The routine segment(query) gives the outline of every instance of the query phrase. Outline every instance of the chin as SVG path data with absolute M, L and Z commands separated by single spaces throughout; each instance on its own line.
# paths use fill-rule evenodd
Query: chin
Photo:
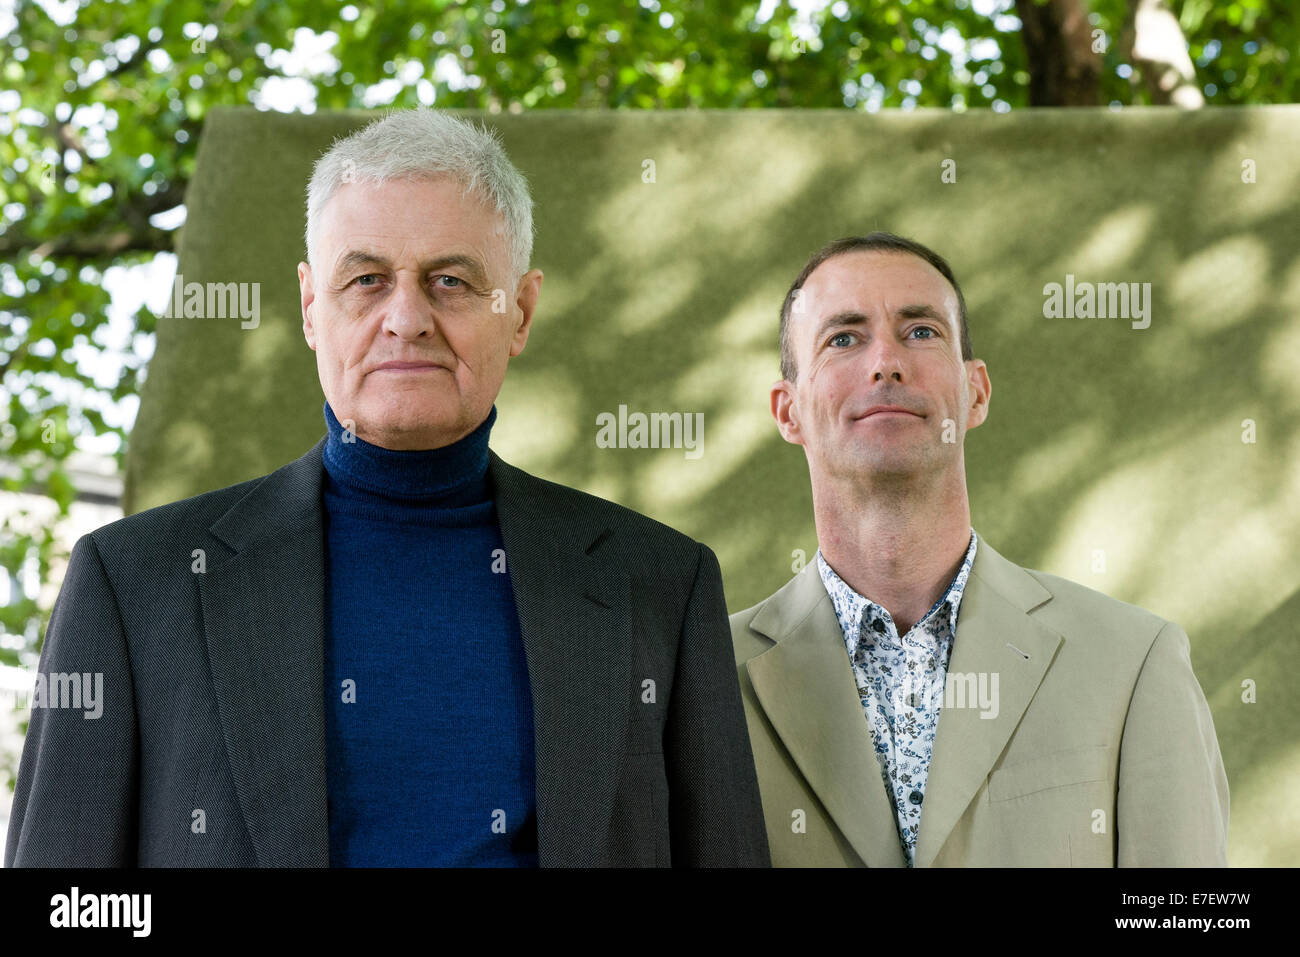
M 931 465 L 915 450 L 900 449 L 890 450 L 874 447 L 850 446 L 842 449 L 835 457 L 833 468 L 844 474 L 859 475 L 868 474 L 882 477 L 889 476 L 906 477 L 926 470 Z
M 384 396 L 371 404 L 375 417 L 387 419 L 395 422 L 427 422 L 432 419 L 452 421 L 462 414 L 460 396 L 456 394 L 432 394 L 407 390 L 398 390 Z

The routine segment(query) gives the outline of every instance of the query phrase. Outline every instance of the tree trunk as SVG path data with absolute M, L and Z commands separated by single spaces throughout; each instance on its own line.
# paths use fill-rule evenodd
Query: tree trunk
M 1017 14 L 1022 23 L 1021 37 L 1025 47 L 1030 76 L 1029 95 L 1030 106 L 1096 106 L 1101 104 L 1100 78 L 1102 65 L 1100 52 L 1094 49 L 1093 32 L 1087 18 L 1088 11 L 1083 0 L 1016 0 Z
M 1191 108 L 1203 107 L 1204 103 L 1186 41 L 1177 19 L 1162 0 L 1133 0 L 1129 24 L 1125 32 L 1126 57 L 1137 69 L 1153 103 Z

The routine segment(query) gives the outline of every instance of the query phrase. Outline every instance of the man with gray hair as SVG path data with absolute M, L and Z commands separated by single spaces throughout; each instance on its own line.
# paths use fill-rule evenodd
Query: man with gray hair
M 543 277 L 529 266 L 533 230 L 529 189 L 491 132 L 444 112 L 396 111 L 333 145 L 317 164 L 308 189 L 307 260 L 298 267 L 304 337 L 316 356 L 328 434 L 304 456 L 267 476 L 127 517 L 77 542 L 42 652 L 40 672 L 102 673 L 108 701 L 95 722 L 69 711 L 35 709 L 20 766 L 5 866 L 654 866 L 767 865 L 769 850 L 737 681 L 718 562 L 707 546 L 618 505 L 536 478 L 503 462 L 487 446 L 508 362 L 526 346 Z M 203 575 L 190 567 L 198 549 L 207 557 Z

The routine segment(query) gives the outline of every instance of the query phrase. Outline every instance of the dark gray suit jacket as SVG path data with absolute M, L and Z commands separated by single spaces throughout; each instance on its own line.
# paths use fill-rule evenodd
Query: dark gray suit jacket
M 267 476 L 123 518 L 77 541 L 46 635 L 38 669 L 43 673 L 102 673 L 104 705 L 98 719 L 69 708 L 35 707 L 24 747 L 5 850 L 5 866 L 327 866 L 329 862 L 323 686 L 324 544 L 322 440 L 305 455 Z M 534 707 L 537 841 L 541 866 L 769 865 L 761 804 L 735 671 L 719 566 L 710 549 L 632 510 L 526 474 L 491 455 L 489 468 L 525 649 Z M 196 549 L 203 549 L 206 571 L 194 572 Z

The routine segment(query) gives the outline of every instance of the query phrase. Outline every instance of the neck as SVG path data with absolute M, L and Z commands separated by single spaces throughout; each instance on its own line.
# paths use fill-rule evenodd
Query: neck
M 329 432 L 323 454 L 324 464 L 334 490 L 350 498 L 406 503 L 423 506 L 457 507 L 479 503 L 489 498 L 487 479 L 490 431 L 496 416 L 495 406 L 483 422 L 468 434 L 450 445 L 428 450 L 394 450 L 380 447 L 344 430 L 327 401 L 324 411 Z
M 971 528 L 969 505 L 963 468 L 959 468 L 928 482 L 909 477 L 906 483 L 882 481 L 835 482 L 814 477 L 812 489 L 819 548 L 826 561 L 848 586 L 890 612 L 901 636 L 941 597 L 960 567 L 970 543 Z

